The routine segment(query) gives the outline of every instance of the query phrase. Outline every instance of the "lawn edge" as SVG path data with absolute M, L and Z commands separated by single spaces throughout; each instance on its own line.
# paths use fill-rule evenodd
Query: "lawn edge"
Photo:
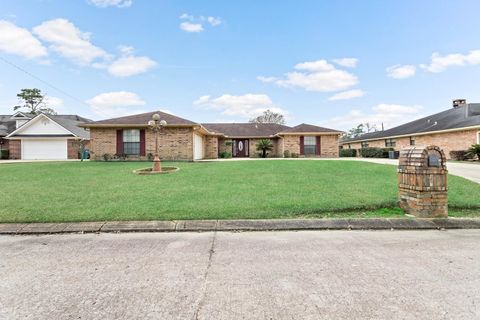
M 308 230 L 408 230 L 432 230 L 455 229 L 480 229 L 480 218 L 440 218 L 426 219 L 404 218 L 360 218 L 356 219 L 345 218 L 341 219 L 279 219 L 257 220 L 189 220 L 167 221 L 120 221 L 98 222 L 54 223 L 0 223 L 0 234 L 7 235 L 63 234 L 70 233 L 112 233 L 135 232 L 201 232 L 224 231 L 230 232 L 245 231 L 285 231 Z

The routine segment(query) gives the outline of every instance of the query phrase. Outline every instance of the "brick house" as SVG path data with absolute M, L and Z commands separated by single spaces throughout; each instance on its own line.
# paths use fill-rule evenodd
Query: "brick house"
M 474 144 L 480 143 L 480 103 L 473 103 L 467 104 L 465 99 L 453 100 L 453 108 L 392 128 L 387 130 L 368 133 L 360 136 L 356 138 L 340 141 L 341 148 L 359 149 L 368 147 L 393 148 L 398 151 L 408 146 L 421 145 L 427 146 L 432 145 L 438 146 L 444 151 L 447 158 L 451 159 L 450 152 L 455 151 L 466 150 Z
M 90 149 L 93 159 L 101 159 L 105 156 L 123 155 L 130 159 L 145 159 L 153 155 L 155 142 L 154 135 L 147 125 L 153 114 L 157 113 L 168 123 L 159 134 L 159 146 L 160 158 L 168 160 L 188 160 L 213 159 L 218 158 L 221 152 L 229 152 L 234 157 L 257 157 L 256 144 L 260 139 L 270 139 L 275 148 L 268 156 L 283 157 L 285 149 L 292 153 L 296 153 L 301 157 L 338 157 L 338 143 L 341 131 L 304 124 L 294 127 L 275 124 L 237 123 L 198 123 L 159 111 L 87 123 L 79 125 L 90 130 Z
M 36 160 L 55 160 L 78 159 L 79 143 L 81 143 L 88 148 L 90 136 L 88 131 L 77 126 L 78 124 L 88 122 L 91 120 L 75 115 L 49 115 L 41 113 L 37 115 L 21 112 L 17 112 L 12 115 L 0 115 L 0 150 L 8 150 L 8 158 L 13 159 Z

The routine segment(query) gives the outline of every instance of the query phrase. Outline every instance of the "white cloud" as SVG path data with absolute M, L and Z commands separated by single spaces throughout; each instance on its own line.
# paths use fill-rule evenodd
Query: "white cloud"
M 89 0 L 88 2 L 93 5 L 104 8 L 107 7 L 111 6 L 115 6 L 121 8 L 126 7 L 130 7 L 133 3 L 133 1 L 131 0 Z
M 202 32 L 204 30 L 202 24 L 199 23 L 183 22 L 180 24 L 180 28 L 184 31 L 194 33 Z
M 207 16 L 207 20 L 213 27 L 214 25 L 214 27 L 219 25 L 223 22 L 222 21 L 220 18 L 216 17 L 209 16 L 208 18 Z
M 134 107 L 142 106 L 145 105 L 145 101 L 142 100 L 136 93 L 124 91 L 119 91 L 117 92 L 108 92 L 100 94 L 86 101 L 87 104 L 89 104 L 93 113 L 99 116 L 106 117 L 115 117 L 134 114 L 143 112 L 143 110 L 140 110 Z
M 433 53 L 431 57 L 431 61 L 429 65 L 421 64 L 421 68 L 433 73 L 437 73 L 445 71 L 448 67 L 455 66 L 480 65 L 480 50 L 474 50 L 466 54 L 454 53 L 456 54 L 450 54 L 443 56 L 438 53 Z
M 405 79 L 414 76 L 416 72 L 416 67 L 413 65 L 394 65 L 392 66 L 391 66 L 386 69 L 387 73 L 388 76 L 395 79 Z
M 221 111 L 222 115 L 233 116 L 238 116 L 244 118 L 250 118 L 261 114 L 268 109 L 274 112 L 277 112 L 286 115 L 288 112 L 278 107 L 274 106 L 272 101 L 268 95 L 262 94 L 255 94 L 235 95 L 225 94 L 221 96 L 213 99 L 209 95 L 203 96 L 193 102 L 196 105 L 209 109 Z
M 358 60 L 359 59 L 353 58 L 342 58 L 340 59 L 333 59 L 333 63 L 334 62 L 339 65 L 345 67 L 355 68 L 357 66 Z
M 364 96 L 365 94 L 365 92 L 363 90 L 355 89 L 354 90 L 344 91 L 336 94 L 328 98 L 329 101 L 346 100 L 347 100 Z
M 423 107 L 419 105 L 411 105 L 385 104 L 383 103 L 372 107 L 370 112 L 366 113 L 359 110 L 353 110 L 345 115 L 332 118 L 321 124 L 327 126 L 328 126 L 344 130 L 348 130 L 362 123 L 369 123 L 376 126 L 380 129 L 383 123 L 385 130 L 393 127 L 423 117 L 420 113 L 422 111 Z
M 53 109 L 58 113 L 61 114 L 65 112 L 64 103 L 63 99 L 56 97 L 47 95 L 46 97 L 45 95 L 45 101 L 47 106 Z
M 280 86 L 287 87 L 298 87 L 308 91 L 327 92 L 332 92 L 344 90 L 350 88 L 358 83 L 358 78 L 353 74 L 346 71 L 335 68 L 335 66 L 322 59 L 322 60 L 300 63 L 294 66 L 297 71 L 285 73 L 285 78 L 280 79 L 272 77 L 258 77 L 259 80 L 265 82 L 272 82 Z
M 0 51 L 21 56 L 28 59 L 44 57 L 48 55 L 47 50 L 41 43 L 40 41 L 31 34 L 29 30 L 21 28 L 10 22 L 4 20 L 0 20 Z
M 145 56 L 136 56 L 130 55 L 133 53 L 129 53 L 114 61 L 108 68 L 108 72 L 113 75 L 119 77 L 126 77 L 143 73 L 157 66 L 157 63 L 153 60 Z
M 185 13 L 184 13 L 178 18 L 182 20 L 188 20 L 180 23 L 180 29 L 187 32 L 194 33 L 198 33 L 204 31 L 204 25 L 210 24 L 210 26 L 215 27 L 221 24 L 222 22 L 221 18 L 219 17 L 207 16 L 209 17 L 202 16 L 198 17 Z
M 66 58 L 70 59 L 76 63 L 82 65 L 87 65 L 91 64 L 98 59 L 109 59 L 110 57 L 104 50 L 94 45 L 90 42 L 90 34 L 81 31 L 71 22 L 65 19 L 55 19 L 53 20 L 46 21 L 33 29 L 34 34 L 44 41 L 51 43 L 50 48 Z

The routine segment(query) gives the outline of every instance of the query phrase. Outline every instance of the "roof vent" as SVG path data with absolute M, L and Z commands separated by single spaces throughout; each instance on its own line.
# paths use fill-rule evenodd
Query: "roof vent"
M 453 100 L 453 108 L 457 108 L 466 106 L 466 103 L 467 105 L 466 99 L 457 99 Z

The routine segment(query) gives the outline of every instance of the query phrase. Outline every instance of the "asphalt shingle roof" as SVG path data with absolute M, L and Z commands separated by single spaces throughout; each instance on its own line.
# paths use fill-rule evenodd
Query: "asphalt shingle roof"
M 279 132 L 289 128 L 290 127 L 278 124 L 266 123 L 203 123 L 203 125 L 208 131 L 218 133 L 222 133 L 227 136 L 236 137 L 267 137 L 275 135 Z
M 89 122 L 88 125 L 93 127 L 96 125 L 144 125 L 146 126 L 149 120 L 151 120 L 153 115 L 157 113 L 160 115 L 161 119 L 166 121 L 168 125 L 196 125 L 197 123 L 163 112 L 159 111 L 150 112 L 134 115 L 115 118 L 97 121 Z
M 289 133 L 300 133 L 313 132 L 318 133 L 322 132 L 341 133 L 341 131 L 336 130 L 322 127 L 303 123 L 301 124 L 296 126 L 282 131 L 282 132 Z
M 451 108 L 442 112 L 435 114 L 416 120 L 407 123 L 387 130 L 368 133 L 355 138 L 348 139 L 341 142 L 344 143 L 374 139 L 379 139 L 397 136 L 410 135 L 421 133 L 440 131 L 452 129 L 458 129 L 475 126 L 480 126 L 480 103 L 472 103 L 465 106 L 456 108 Z

